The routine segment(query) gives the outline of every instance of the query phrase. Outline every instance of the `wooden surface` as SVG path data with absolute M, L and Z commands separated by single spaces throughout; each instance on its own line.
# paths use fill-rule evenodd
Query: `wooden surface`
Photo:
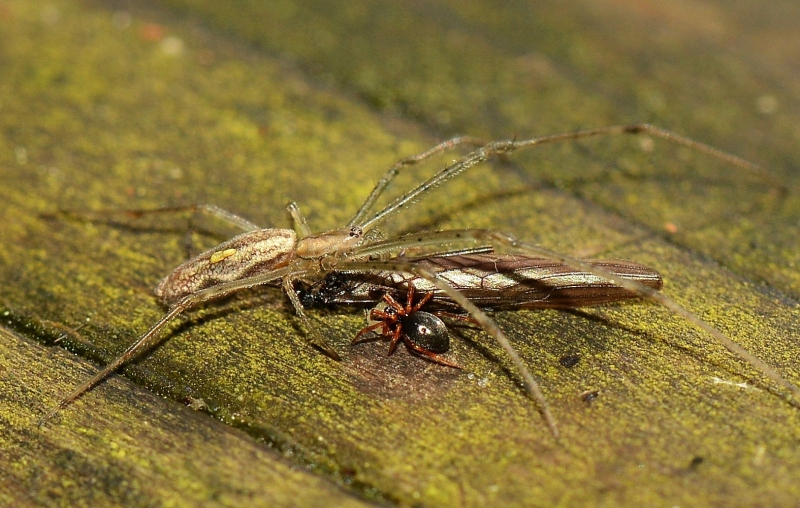
M 120 376 L 94 390 L 40 430 L 36 420 L 91 372 L 117 355 L 164 312 L 151 294 L 156 282 L 186 257 L 187 215 L 108 223 L 47 219 L 40 214 L 62 209 L 127 209 L 210 202 L 265 226 L 288 227 L 285 203 L 296 199 L 316 231 L 344 224 L 390 163 L 458 133 L 491 138 L 525 137 L 611 124 L 647 121 L 762 163 L 789 189 L 784 197 L 765 181 L 713 160 L 648 138 L 594 140 L 543 148 L 471 170 L 387 226 L 384 233 L 454 227 L 492 227 L 573 255 L 633 258 L 663 272 L 667 292 L 798 384 L 800 380 L 797 162 L 800 113 L 795 3 L 732 2 L 477 2 L 225 2 L 170 0 L 155 6 L 145 2 L 0 1 L 0 325 L 0 504 L 57 505 L 314 505 L 380 504 L 448 506 L 655 505 L 791 506 L 798 497 L 800 413 L 758 375 L 684 322 L 654 305 L 640 303 L 575 312 L 507 312 L 496 317 L 542 384 L 564 438 L 555 443 L 499 348 L 480 333 L 456 331 L 451 356 L 466 367 L 463 372 L 438 367 L 400 352 L 387 359 L 385 343 L 348 346 L 364 317 L 355 310 L 315 312 L 320 329 L 344 358 L 335 363 L 308 346 L 288 304 L 277 289 L 248 292 L 191 313 L 166 334 L 166 342 Z M 210 220 L 192 238 L 196 249 L 211 246 L 232 232 Z M 395 195 L 446 162 L 440 159 L 402 176 L 390 191 Z M 558 363 L 567 354 L 581 355 L 572 369 Z M 586 390 L 600 390 L 591 404 L 580 398 Z M 64 333 L 63 348 L 46 349 Z

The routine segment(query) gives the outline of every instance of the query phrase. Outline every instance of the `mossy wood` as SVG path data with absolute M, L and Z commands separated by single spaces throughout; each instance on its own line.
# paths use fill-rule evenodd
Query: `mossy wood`
M 476 2 L 224 2 L 172 0 L 159 3 L 9 0 L 0 2 L 0 310 L 5 328 L 0 331 L 0 504 L 238 505 L 252 503 L 296 505 L 385 503 L 446 506 L 527 505 L 791 505 L 798 497 L 800 414 L 758 374 L 688 325 L 655 305 L 636 303 L 570 312 L 499 312 L 495 316 L 542 384 L 563 436 L 555 442 L 501 350 L 480 332 L 455 327 L 450 356 L 466 369 L 446 369 L 400 351 L 387 359 L 385 342 L 348 345 L 365 320 L 359 309 L 314 312 L 315 323 L 344 359 L 335 363 L 311 346 L 278 288 L 249 291 L 190 313 L 170 327 L 161 346 L 72 405 L 46 427 L 37 430 L 36 419 L 100 364 L 108 362 L 163 314 L 151 288 L 187 255 L 187 231 L 192 228 L 190 249 L 207 248 L 234 232 L 214 220 L 190 221 L 186 214 L 90 221 L 46 218 L 57 209 L 139 209 L 197 203 L 212 203 L 265 226 L 289 227 L 285 204 L 296 199 L 316 231 L 345 224 L 387 166 L 456 133 L 494 138 L 525 137 L 604 125 L 648 121 L 763 164 L 789 189 L 784 195 L 768 182 L 697 154 L 648 138 L 600 139 L 537 149 L 471 170 L 382 227 L 383 233 L 463 227 L 495 228 L 574 256 L 632 258 L 662 272 L 667 293 L 800 384 L 797 163 L 799 100 L 794 3 L 722 2 L 642 3 Z M 402 174 L 389 191 L 395 195 L 447 162 L 451 155 Z M 68 350 L 44 348 L 60 337 Z M 558 360 L 580 358 L 570 369 Z

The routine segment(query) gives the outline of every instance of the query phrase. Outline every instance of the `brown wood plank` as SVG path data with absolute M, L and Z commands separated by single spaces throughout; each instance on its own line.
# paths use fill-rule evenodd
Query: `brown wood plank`
M 493 227 L 568 253 L 633 259 L 659 269 L 667 292 L 798 383 L 798 331 L 797 145 L 798 91 L 794 2 L 777 2 L 767 11 L 759 2 L 519 2 L 264 2 L 169 1 L 172 11 L 149 4 L 20 0 L 0 2 L 0 218 L 0 313 L 26 340 L 3 333 L 5 450 L 25 459 L 9 463 L 1 494 L 33 503 L 236 503 L 246 496 L 315 506 L 325 496 L 356 504 L 351 494 L 388 503 L 438 505 L 657 505 L 790 505 L 797 496 L 799 411 L 768 391 L 769 385 L 689 326 L 653 305 L 633 304 L 575 313 L 519 311 L 496 316 L 542 384 L 565 437 L 556 444 L 499 349 L 479 333 L 456 333 L 452 354 L 466 371 L 445 370 L 399 352 L 387 360 L 383 344 L 348 346 L 364 319 L 359 312 L 320 312 L 313 315 L 344 361 L 334 363 L 307 345 L 301 328 L 278 290 L 253 291 L 192 313 L 168 332 L 167 341 L 119 378 L 92 391 L 39 433 L 32 422 L 92 369 L 65 353 L 47 354 L 30 342 L 50 343 L 67 328 L 84 327 L 63 341 L 83 358 L 102 363 L 112 359 L 164 312 L 150 294 L 157 281 L 185 258 L 186 216 L 108 224 L 46 219 L 38 214 L 60 208 L 142 208 L 195 203 L 213 203 L 265 226 L 288 227 L 285 202 L 297 200 L 316 231 L 344 224 L 391 162 L 459 132 L 490 138 L 538 135 L 609 124 L 649 121 L 762 163 L 790 189 L 784 198 L 759 179 L 659 141 L 613 139 L 545 148 L 467 173 L 388 226 L 386 233 L 426 228 Z M 177 406 L 187 398 L 202 399 L 216 418 L 245 432 L 231 431 L 207 416 Z M 194 235 L 195 247 L 206 247 L 231 233 L 212 221 L 202 224 L 219 236 Z M 441 160 L 399 178 L 394 193 L 444 164 Z M 581 354 L 579 365 L 567 370 L 557 361 L 566 354 Z M 139 383 L 176 402 L 157 400 L 131 385 Z M 585 390 L 600 390 L 600 397 L 588 405 L 580 397 Z M 295 476 L 286 463 L 315 472 Z M 264 442 L 287 452 L 277 460 Z M 203 458 L 202 438 L 213 446 Z

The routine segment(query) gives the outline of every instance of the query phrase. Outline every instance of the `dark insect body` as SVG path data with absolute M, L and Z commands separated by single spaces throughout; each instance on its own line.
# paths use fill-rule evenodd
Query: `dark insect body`
M 581 398 L 585 403 L 590 404 L 600 396 L 600 390 L 587 390 L 581 394 Z
M 201 205 L 186 207 L 182 210 L 214 215 L 242 229 L 243 233 L 178 266 L 159 283 L 155 293 L 168 309 L 165 315 L 112 362 L 66 396 L 40 420 L 42 424 L 133 359 L 159 342 L 163 328 L 183 313 L 206 302 L 221 298 L 243 289 L 272 284 L 280 284 L 314 342 L 336 360 L 339 356 L 311 323 L 295 288 L 298 281 L 313 283 L 333 273 L 363 272 L 394 273 L 426 280 L 438 300 L 446 297 L 465 312 L 489 334 L 504 351 L 521 378 L 526 390 L 535 401 L 552 434 L 558 436 L 557 426 L 538 383 L 504 333 L 483 310 L 432 267 L 407 260 L 401 253 L 423 249 L 502 249 L 532 257 L 545 257 L 578 271 L 583 271 L 631 293 L 659 304 L 705 332 L 730 351 L 785 389 L 792 404 L 800 408 L 800 391 L 764 362 L 751 354 L 710 324 L 645 282 L 625 278 L 603 267 L 518 240 L 511 235 L 494 230 L 464 229 L 421 233 L 383 240 L 370 232 L 393 215 L 417 201 L 429 191 L 492 157 L 540 145 L 592 137 L 631 134 L 647 134 L 719 159 L 766 179 L 771 178 L 759 166 L 701 143 L 647 124 L 604 127 L 521 140 L 486 142 L 475 138 L 459 137 L 444 142 L 414 156 L 401 160 L 388 170 L 346 226 L 314 235 L 296 204 L 291 202 L 288 207 L 295 229 L 264 229 L 243 218 L 213 206 Z M 438 154 L 463 146 L 474 149 L 377 211 L 373 210 L 378 199 L 401 170 Z M 143 210 L 123 212 L 135 216 L 181 210 L 173 208 L 162 210 Z M 61 213 L 86 218 L 109 216 L 112 212 Z M 532 296 L 531 301 L 556 302 L 551 295 Z M 492 291 L 495 298 L 504 291 L 495 287 Z M 491 308 L 491 301 L 486 301 L 485 308 Z
M 480 252 L 410 258 L 409 262 L 422 266 L 447 282 L 483 310 L 563 308 L 577 308 L 637 298 L 637 294 L 614 285 L 595 275 L 546 258 L 535 258 L 519 255 L 502 255 L 489 252 Z M 310 287 L 296 286 L 301 301 L 306 308 L 339 304 L 364 305 L 382 301 L 388 305 L 370 311 L 369 318 L 376 323 L 362 329 L 352 342 L 357 343 L 368 332 L 381 328 L 381 335 L 391 338 L 389 354 L 393 353 L 401 339 L 409 350 L 439 363 L 453 367 L 457 365 L 439 356 L 449 349 L 449 336 L 442 317 L 475 322 L 459 312 L 459 305 L 425 279 L 412 274 L 388 271 L 377 272 L 352 270 L 331 273 Z M 622 260 L 586 260 L 591 266 L 600 267 L 620 277 L 660 290 L 664 282 L 659 273 L 644 265 Z M 418 303 L 413 304 L 415 291 L 425 295 Z M 404 298 L 407 304 L 403 306 L 396 300 Z
M 489 253 L 477 253 L 407 258 L 408 262 L 430 271 L 482 309 L 497 310 L 585 307 L 635 298 L 640 295 L 610 282 L 592 272 L 579 269 L 553 259 Z M 328 275 L 315 284 L 299 291 L 300 300 L 306 308 L 310 308 L 335 304 L 375 304 L 387 293 L 396 299 L 404 299 L 410 288 L 419 293 L 432 294 L 431 307 L 462 311 L 461 306 L 427 279 L 407 272 L 344 269 Z M 588 266 L 605 270 L 623 279 L 643 285 L 657 291 L 663 287 L 662 277 L 658 272 L 642 264 L 620 260 L 583 260 Z

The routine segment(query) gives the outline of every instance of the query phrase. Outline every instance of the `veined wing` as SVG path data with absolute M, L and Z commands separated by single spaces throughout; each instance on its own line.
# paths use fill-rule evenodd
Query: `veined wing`
M 634 294 L 590 273 L 579 271 L 551 259 L 489 253 L 421 257 L 407 260 L 432 271 L 480 307 L 490 309 L 539 308 L 570 308 L 588 306 L 636 298 Z M 447 308 L 458 308 L 454 302 L 426 279 L 407 273 L 388 271 L 369 272 L 344 270 L 330 274 L 303 292 L 303 303 L 310 308 L 334 304 L 374 304 L 387 293 L 398 299 L 404 298 L 411 284 L 418 293 L 435 293 L 429 305 Z M 663 284 L 660 274 L 647 266 L 624 260 L 597 260 L 590 263 L 620 276 L 659 290 Z

